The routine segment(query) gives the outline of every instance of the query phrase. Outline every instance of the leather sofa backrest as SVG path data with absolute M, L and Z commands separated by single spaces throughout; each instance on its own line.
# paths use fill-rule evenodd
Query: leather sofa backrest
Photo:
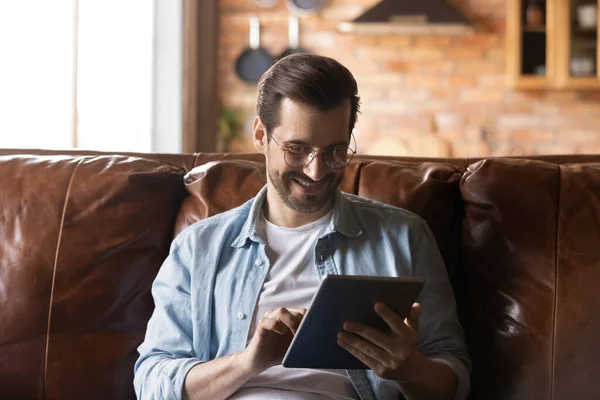
M 261 155 L 211 154 L 182 155 L 75 153 L 60 156 L 48 150 L 29 156 L 18 150 L 0 150 L 0 398 L 99 398 L 133 399 L 133 364 L 153 306 L 149 290 L 174 234 L 196 221 L 240 204 L 254 195 L 264 183 L 264 162 Z M 600 398 L 600 365 L 595 348 L 600 333 L 598 285 L 600 274 L 600 155 L 481 160 L 357 157 L 347 168 L 342 190 L 403 207 L 420 215 L 430 224 L 450 272 L 473 361 L 472 399 L 547 399 Z
M 600 361 L 597 353 L 600 322 L 596 317 L 600 311 L 600 293 L 597 288 L 600 281 L 600 157 L 596 157 L 597 162 L 589 161 L 576 164 L 560 164 L 524 159 L 496 159 L 480 161 L 470 166 L 462 179 L 461 188 L 465 209 L 462 231 L 461 264 L 455 280 L 455 291 L 473 362 L 472 385 L 472 399 L 585 399 L 600 398 Z
M 133 399 L 133 364 L 138 356 L 136 349 L 143 339 L 148 319 L 153 309 L 150 286 L 168 250 L 175 217 L 183 192 L 181 182 L 184 169 L 149 160 L 120 156 L 81 157 L 57 156 L 0 156 L 0 399 L 63 399 L 68 398 Z

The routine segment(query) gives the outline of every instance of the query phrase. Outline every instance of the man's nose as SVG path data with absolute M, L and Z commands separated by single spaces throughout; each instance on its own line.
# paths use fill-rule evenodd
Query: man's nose
M 327 168 L 323 161 L 323 159 L 320 153 L 314 154 L 314 156 L 304 168 L 304 173 L 314 181 L 318 181 L 322 179 L 327 173 Z

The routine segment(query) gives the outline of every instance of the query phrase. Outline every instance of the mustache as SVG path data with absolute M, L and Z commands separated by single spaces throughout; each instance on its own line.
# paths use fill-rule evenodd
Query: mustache
M 319 182 L 324 182 L 331 181 L 335 179 L 335 174 L 331 173 L 330 173 L 324 176 L 321 180 L 317 181 L 312 180 L 311 178 L 303 174 L 298 173 L 294 172 L 289 172 L 285 174 L 284 173 L 284 178 L 288 180 L 291 179 L 295 179 L 300 181 L 304 183 L 311 184 Z

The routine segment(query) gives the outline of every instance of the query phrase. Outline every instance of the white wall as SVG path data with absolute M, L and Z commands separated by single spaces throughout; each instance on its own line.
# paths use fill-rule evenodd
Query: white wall
M 154 0 L 155 10 L 154 65 L 152 141 L 152 151 L 164 153 L 180 153 L 182 149 L 182 66 L 183 62 L 182 43 L 182 0 Z
M 0 1 L 0 148 L 30 148 L 67 149 L 72 147 L 74 119 L 73 98 L 74 82 L 73 75 L 74 59 L 73 55 L 74 33 L 74 0 L 63 0 L 56 2 L 44 0 L 30 1 Z
M 31 0 L 26 2 L 14 1 L 0 1 L 0 147 L 62 149 L 77 148 L 111 151 L 145 151 L 181 153 L 182 142 L 182 0 L 112 0 L 99 2 L 79 1 L 78 99 L 79 111 L 77 144 L 74 139 L 74 41 L 76 0 Z

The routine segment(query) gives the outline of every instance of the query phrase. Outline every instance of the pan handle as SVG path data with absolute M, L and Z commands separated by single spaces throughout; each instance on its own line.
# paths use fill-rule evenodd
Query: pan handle
M 298 17 L 294 15 L 290 15 L 289 20 L 288 32 L 289 36 L 289 47 L 296 50 L 299 46 L 299 22 Z
M 258 17 L 254 16 L 255 17 L 250 17 L 250 46 L 253 50 L 257 50 L 260 46 L 260 22 Z

